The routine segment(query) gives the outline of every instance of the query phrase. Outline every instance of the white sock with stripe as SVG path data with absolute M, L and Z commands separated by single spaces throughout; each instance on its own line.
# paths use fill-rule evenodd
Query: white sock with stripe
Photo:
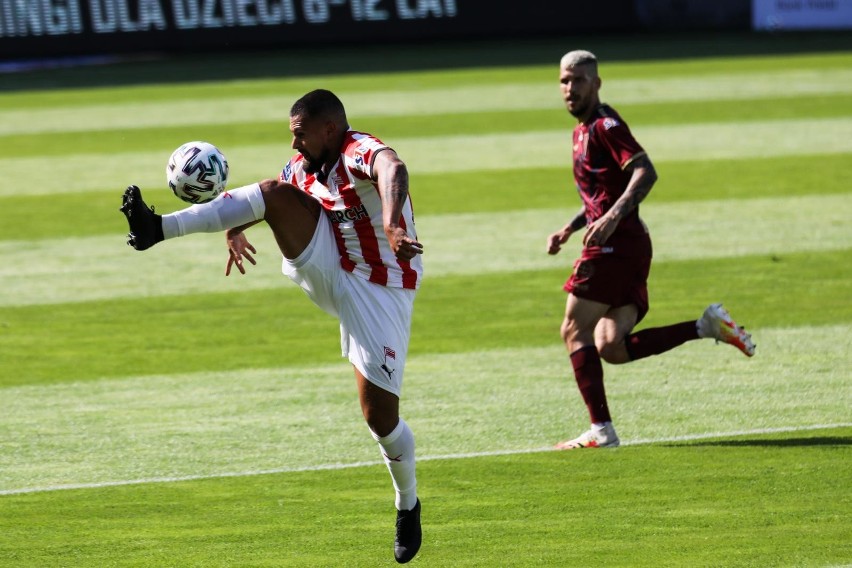
M 371 431 L 374 438 L 380 445 L 385 462 L 391 475 L 396 493 L 395 503 L 397 510 L 412 510 L 416 504 L 415 443 L 413 432 L 401 417 L 398 425 L 389 435 L 382 437 Z
M 263 218 L 265 211 L 265 205 L 259 183 L 255 183 L 228 191 L 207 203 L 199 204 L 162 216 L 162 222 L 163 234 L 165 239 L 183 236 L 188 234 L 204 232 L 217 232 L 242 225 Z

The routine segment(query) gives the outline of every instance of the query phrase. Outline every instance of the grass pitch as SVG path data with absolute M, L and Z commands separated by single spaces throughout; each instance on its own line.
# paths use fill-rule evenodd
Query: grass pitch
M 260 226 L 249 234 L 261 250 L 260 263 L 245 277 L 225 279 L 221 235 L 194 236 L 138 254 L 123 245 L 126 226 L 117 210 L 124 185 L 138 182 L 161 213 L 182 207 L 163 187 L 163 165 L 174 147 L 190 139 L 210 139 L 229 155 L 233 187 L 275 174 L 290 155 L 285 111 L 296 97 L 316 87 L 340 93 L 355 128 L 371 131 L 396 148 L 409 165 L 427 276 L 417 301 L 402 411 L 417 436 L 419 488 L 424 508 L 424 548 L 412 564 L 426 566 L 830 566 L 852 564 L 848 455 L 852 431 L 852 263 L 850 141 L 852 44 L 845 35 L 730 37 L 723 54 L 698 40 L 588 39 L 583 44 L 602 56 L 603 98 L 620 110 L 657 166 L 661 179 L 642 208 L 655 242 L 648 327 L 696 318 L 708 303 L 721 300 L 753 333 L 759 348 L 753 360 L 705 340 L 631 365 L 606 368 L 608 394 L 624 446 L 614 451 L 550 452 L 552 443 L 581 432 L 587 420 L 557 333 L 565 300 L 561 288 L 577 250 L 575 241 L 558 257 L 544 255 L 544 240 L 579 208 L 568 165 L 571 120 L 559 102 L 555 65 L 578 41 L 537 41 L 510 48 L 481 43 L 454 48 L 453 69 L 439 53 L 399 52 L 388 62 L 412 67 L 368 74 L 334 73 L 339 57 L 330 50 L 303 60 L 290 53 L 231 56 L 235 77 L 221 82 L 175 80 L 180 62 L 162 61 L 9 76 L 0 87 L 0 258 L 0 566 L 391 566 L 393 515 L 390 481 L 359 413 L 351 371 L 338 354 L 337 326 L 280 276 L 275 245 Z

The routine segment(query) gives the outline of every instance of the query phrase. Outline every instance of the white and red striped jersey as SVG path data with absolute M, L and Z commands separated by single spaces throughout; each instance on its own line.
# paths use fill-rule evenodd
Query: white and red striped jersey
M 372 135 L 349 130 L 341 148 L 340 157 L 324 181 L 315 174 L 304 172 L 303 156 L 299 153 L 292 157 L 279 176 L 280 181 L 292 184 L 309 194 L 320 202 L 331 223 L 340 256 L 341 268 L 382 286 L 418 289 L 423 271 L 421 256 L 417 255 L 410 261 L 399 260 L 392 251 L 384 231 L 381 200 L 372 170 L 373 159 L 378 152 L 390 148 Z M 412 239 L 417 240 L 410 195 L 404 205 L 399 223 Z

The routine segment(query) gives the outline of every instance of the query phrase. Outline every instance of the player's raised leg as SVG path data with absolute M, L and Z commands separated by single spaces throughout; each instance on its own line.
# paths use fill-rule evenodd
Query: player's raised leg
M 619 328 L 611 319 L 609 314 L 603 318 L 596 332 L 596 343 L 604 361 L 611 364 L 622 364 L 667 352 L 689 341 L 705 338 L 710 338 L 733 345 L 747 356 L 753 356 L 756 348 L 750 336 L 742 327 L 738 326 L 720 304 L 713 304 L 707 308 L 701 318 L 664 326 L 649 328 L 633 333 Z
M 613 364 L 620 364 L 667 352 L 689 341 L 704 338 L 709 338 L 732 345 L 749 357 L 754 355 L 756 347 L 750 335 L 732 319 L 730 315 L 719 303 L 709 306 L 698 320 L 690 320 L 666 326 L 645 329 L 638 332 L 625 334 L 621 329 L 616 330 L 614 325 L 603 325 L 608 321 L 609 315 L 600 321 L 596 336 L 598 348 L 604 361 Z
M 145 204 L 138 186 L 129 186 L 124 193 L 121 209 L 129 223 L 128 244 L 137 250 L 144 250 L 163 240 L 201 232 L 217 232 L 236 227 L 240 227 L 261 220 L 266 220 L 273 232 L 283 254 L 288 258 L 296 258 L 311 240 L 321 209 L 319 204 L 292 185 L 270 179 L 226 192 L 210 202 L 199 204 L 162 216 L 155 213 L 154 208 Z

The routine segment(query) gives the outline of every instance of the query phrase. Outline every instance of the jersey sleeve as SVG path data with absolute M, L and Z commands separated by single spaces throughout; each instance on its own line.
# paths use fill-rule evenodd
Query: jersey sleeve
M 601 140 L 603 147 L 607 149 L 613 158 L 619 165 L 623 169 L 635 159 L 646 153 L 641 145 L 636 141 L 627 125 L 617 118 L 611 117 L 606 117 L 597 121 L 595 125 L 599 139 Z
M 376 155 L 389 147 L 378 139 L 371 135 L 358 132 L 352 132 L 349 142 L 344 150 L 344 153 L 348 159 L 347 164 L 349 168 L 357 177 L 366 178 L 373 178 L 372 166 Z

